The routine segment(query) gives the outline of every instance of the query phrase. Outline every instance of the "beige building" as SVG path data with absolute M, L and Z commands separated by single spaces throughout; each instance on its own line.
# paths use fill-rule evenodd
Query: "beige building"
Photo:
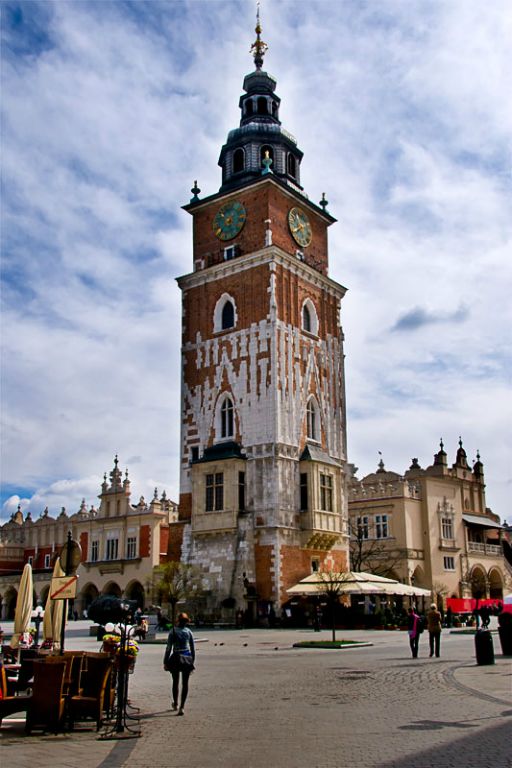
M 167 498 L 165 492 L 159 497 L 156 490 L 153 498 L 148 504 L 142 496 L 135 506 L 130 502 L 131 490 L 127 471 L 123 477 L 116 457 L 108 480 L 105 474 L 99 497 L 100 501 L 98 510 L 92 505 L 88 510 L 84 501 L 76 514 L 68 515 L 64 508 L 56 519 L 51 517 L 47 508 L 35 521 L 29 512 L 24 518 L 20 508 L 7 523 L 0 527 L 0 618 L 13 618 L 21 571 L 27 561 L 32 564 L 34 583 L 34 602 L 46 603 L 54 562 L 67 538 L 68 530 L 82 548 L 82 560 L 78 569 L 78 591 L 74 606 L 80 616 L 99 594 L 112 594 L 136 600 L 143 607 L 152 600 L 151 590 L 153 569 L 167 559 L 170 524 L 177 519 L 177 505 Z
M 454 463 L 450 466 L 442 443 L 432 465 L 423 470 L 415 458 L 410 467 L 403 475 L 386 470 L 381 459 L 377 471 L 360 480 L 354 475 L 349 485 L 349 513 L 351 537 L 351 567 L 393 576 L 401 581 L 430 589 L 441 598 L 454 597 L 502 598 L 504 593 L 510 591 L 512 571 L 503 551 L 503 529 L 499 517 L 486 508 L 483 465 L 478 454 L 473 467 L 468 464 L 466 453 L 460 440 Z

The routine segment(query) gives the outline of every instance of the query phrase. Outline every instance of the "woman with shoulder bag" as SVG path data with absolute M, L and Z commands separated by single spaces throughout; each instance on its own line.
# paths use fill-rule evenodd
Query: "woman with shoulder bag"
M 181 697 L 178 715 L 184 715 L 184 708 L 188 693 L 188 683 L 190 674 L 194 670 L 195 652 L 194 638 L 191 631 L 188 627 L 189 619 L 187 613 L 180 613 L 177 620 L 178 626 L 173 628 L 169 633 L 164 658 L 164 669 L 171 672 L 172 678 L 172 699 L 171 710 L 178 710 L 178 705 L 180 674 L 181 672 Z

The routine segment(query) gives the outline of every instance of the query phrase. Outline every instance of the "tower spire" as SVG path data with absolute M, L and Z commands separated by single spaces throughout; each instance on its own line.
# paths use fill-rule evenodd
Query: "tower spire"
M 260 36 L 262 31 L 260 21 L 260 3 L 257 1 L 257 11 L 255 32 L 257 36 L 255 41 L 252 45 L 250 51 L 253 54 L 256 70 L 261 70 L 263 63 L 263 58 L 269 46 L 263 41 L 262 41 Z

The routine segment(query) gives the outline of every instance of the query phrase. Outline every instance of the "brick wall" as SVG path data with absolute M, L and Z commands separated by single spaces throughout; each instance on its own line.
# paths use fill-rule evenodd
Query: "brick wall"
M 310 208 L 305 200 L 292 196 L 270 179 L 259 184 L 242 189 L 228 197 L 214 200 L 203 208 L 191 211 L 194 217 L 193 238 L 194 260 L 203 259 L 206 267 L 223 262 L 224 256 L 224 247 L 237 244 L 242 254 L 251 253 L 265 247 L 265 220 L 270 219 L 274 244 L 291 254 L 295 254 L 299 248 L 303 251 L 305 262 L 327 275 L 327 223 L 314 209 Z M 243 228 L 236 237 L 228 241 L 220 241 L 214 233 L 213 220 L 220 207 L 235 200 L 241 202 L 246 209 L 247 217 Z M 292 237 L 288 224 L 288 212 L 293 207 L 299 207 L 307 213 L 312 229 L 312 242 L 307 248 L 300 248 Z

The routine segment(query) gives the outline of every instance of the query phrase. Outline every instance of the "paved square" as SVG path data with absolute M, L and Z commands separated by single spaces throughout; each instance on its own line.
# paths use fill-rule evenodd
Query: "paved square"
M 141 708 L 142 738 L 117 741 L 98 741 L 94 730 L 60 736 L 24 736 L 20 724 L 2 729 L 2 765 L 23 768 L 85 765 L 89 768 L 148 768 L 269 768 L 428 768 L 511 768 L 512 660 L 501 657 L 498 637 L 494 637 L 496 665 L 476 666 L 473 636 L 443 632 L 440 659 L 428 659 L 427 640 L 422 637 L 419 660 L 411 659 L 405 632 L 338 632 L 339 636 L 371 640 L 373 647 L 339 651 L 291 648 L 294 641 L 319 636 L 309 631 L 268 630 L 198 631 L 197 669 L 192 676 L 185 718 L 170 711 L 170 676 L 162 670 L 163 645 L 144 645 L 130 680 L 130 699 Z M 73 637 L 68 641 L 68 647 L 99 647 L 94 639 Z

